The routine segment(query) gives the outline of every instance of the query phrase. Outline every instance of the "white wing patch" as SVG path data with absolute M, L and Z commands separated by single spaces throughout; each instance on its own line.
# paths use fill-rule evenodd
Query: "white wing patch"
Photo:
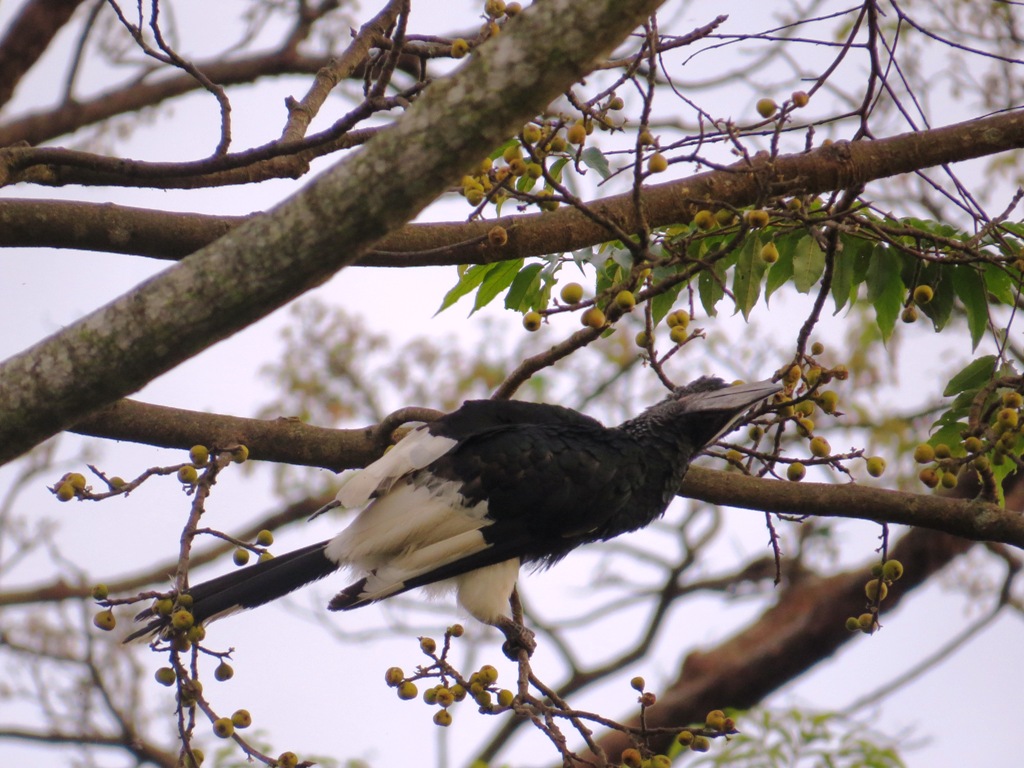
M 422 425 L 413 430 L 380 458 L 352 476 L 342 487 L 335 498 L 343 507 L 352 508 L 362 506 L 375 497 L 384 495 L 392 488 L 398 479 L 411 472 L 425 467 L 445 454 L 457 444 L 457 440 L 430 434 L 427 425 Z
M 389 493 L 374 500 L 358 514 L 351 524 L 327 545 L 324 553 L 335 562 L 366 571 L 371 571 L 468 532 L 474 532 L 491 523 L 486 517 L 486 503 L 482 502 L 473 507 L 466 507 L 456 482 L 450 481 L 439 485 L 427 486 L 403 482 L 393 487 Z

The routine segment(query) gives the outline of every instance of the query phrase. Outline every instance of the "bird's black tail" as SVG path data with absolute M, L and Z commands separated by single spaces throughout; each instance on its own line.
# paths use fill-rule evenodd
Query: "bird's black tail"
M 307 584 L 325 577 L 339 568 L 338 564 L 325 555 L 327 540 L 231 572 L 190 588 L 188 593 L 192 598 L 191 612 L 196 623 L 200 624 L 233 612 L 256 607 L 279 598 Z M 169 624 L 169 617 L 157 617 L 151 607 L 137 615 L 136 621 L 154 620 L 126 638 L 125 642 L 161 631 Z

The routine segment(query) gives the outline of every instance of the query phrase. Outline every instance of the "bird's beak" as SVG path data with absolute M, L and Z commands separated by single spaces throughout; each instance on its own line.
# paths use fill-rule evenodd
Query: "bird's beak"
M 784 387 L 781 383 L 768 380 L 736 385 L 708 392 L 702 393 L 693 405 L 695 410 L 704 411 L 732 411 L 740 414 L 749 407 L 781 391 Z
M 732 386 L 708 392 L 704 392 L 687 404 L 691 413 L 703 412 L 713 419 L 717 417 L 722 419 L 722 426 L 705 444 L 710 445 L 732 430 L 742 415 L 752 406 L 782 390 L 784 386 L 770 380 Z

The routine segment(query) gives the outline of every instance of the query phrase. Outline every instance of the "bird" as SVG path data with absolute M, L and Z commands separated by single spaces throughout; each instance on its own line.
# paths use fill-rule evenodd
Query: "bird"
M 550 567 L 580 545 L 607 540 L 644 527 L 662 515 L 677 492 L 693 457 L 732 428 L 746 411 L 783 389 L 771 380 L 730 386 L 717 377 L 705 376 L 674 390 L 664 399 L 616 427 L 607 427 L 592 417 L 559 405 L 509 400 L 471 400 L 437 419 L 417 426 L 378 459 L 350 477 L 323 511 L 337 506 L 362 509 L 339 535 L 190 587 L 192 620 L 201 624 L 242 609 L 258 607 L 346 567 L 357 575 L 354 582 L 337 593 L 326 606 L 333 611 L 352 610 L 421 587 L 456 591 L 458 604 L 475 619 L 499 629 L 506 637 L 505 652 L 514 658 L 520 649 L 533 653 L 533 634 L 510 614 L 510 601 L 522 566 Z M 169 634 L 169 620 L 150 608 L 137 615 L 137 621 L 152 620 L 125 640 Z

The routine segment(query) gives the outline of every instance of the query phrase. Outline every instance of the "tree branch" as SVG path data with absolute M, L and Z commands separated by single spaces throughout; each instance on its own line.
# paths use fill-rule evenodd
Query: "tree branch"
M 1024 113 L 1008 113 L 928 131 L 903 134 L 875 141 L 841 142 L 809 152 L 757 161 L 752 168 L 745 163 L 668 183 L 648 186 L 642 192 L 648 225 L 656 227 L 689 221 L 696 210 L 711 201 L 738 207 L 752 204 L 763 196 L 762 182 L 769 184 L 775 194 L 813 194 L 890 177 L 932 165 L 956 162 L 1024 147 Z M 0 206 L 0 246 L 71 247 L 172 259 L 182 258 L 251 218 L 169 213 L 105 204 L 28 200 L 2 200 Z M 607 230 L 573 208 L 565 206 L 553 212 L 503 217 L 497 220 L 407 225 L 389 234 L 356 262 L 362 266 L 408 267 L 486 263 L 576 250 L 607 241 Z M 588 202 L 599 218 L 615 221 L 628 232 L 637 226 L 632 192 Z M 508 244 L 498 247 L 486 245 L 486 233 L 497 223 L 508 231 Z
M 660 4 L 655 0 L 622 3 L 615 0 L 582 4 L 569 0 L 530 5 L 449 78 L 437 81 L 387 130 L 376 135 L 362 150 L 329 170 L 266 216 L 250 220 L 184 261 L 0 366 L 0 462 L 7 462 L 96 409 L 115 402 L 171 368 L 262 317 L 352 263 L 387 232 L 403 225 L 456 181 L 469 168 L 581 76 Z M 401 175 L 384 173 L 396 164 L 404 169 Z
M 680 488 L 680 495 L 713 504 L 799 516 L 838 517 L 927 528 L 976 541 L 995 541 L 1024 549 L 1024 517 L 1017 512 L 975 499 L 889 490 L 858 484 L 795 483 L 691 466 Z M 382 454 L 396 420 L 385 420 L 386 430 L 373 426 L 350 430 L 325 429 L 289 419 L 263 420 L 224 416 L 124 400 L 107 407 L 72 425 L 71 431 L 92 436 L 126 440 L 186 450 L 195 444 L 222 445 L 243 442 L 254 459 L 339 470 L 364 466 Z M 415 411 L 412 417 L 421 419 L 432 414 Z

